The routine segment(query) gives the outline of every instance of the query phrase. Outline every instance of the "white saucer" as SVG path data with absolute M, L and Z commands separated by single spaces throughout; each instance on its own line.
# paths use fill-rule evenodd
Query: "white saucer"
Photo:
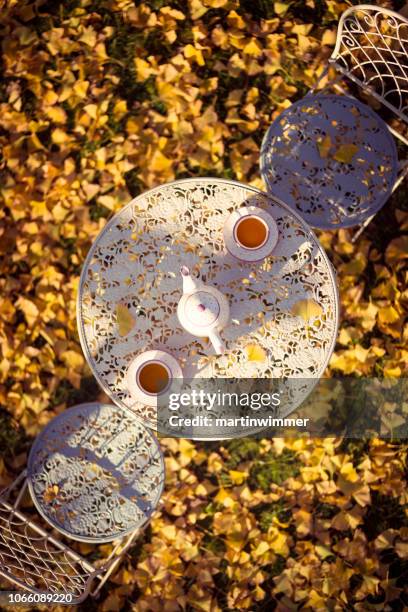
M 163 399 L 164 403 L 167 403 L 169 393 L 173 391 L 174 386 L 179 387 L 183 380 L 183 375 L 181 367 L 179 363 L 171 354 L 161 350 L 150 350 L 139 354 L 130 364 L 126 376 L 128 390 L 134 400 L 142 403 L 145 405 L 157 407 L 161 403 L 160 400 Z M 158 394 L 149 393 L 142 390 L 137 383 L 137 375 L 139 368 L 149 361 L 155 360 L 161 363 L 169 371 L 170 377 L 168 386 Z
M 234 211 L 228 218 L 224 226 L 223 233 L 225 245 L 228 251 L 235 257 L 243 261 L 252 262 L 258 262 L 269 256 L 275 247 L 279 237 L 279 233 L 277 225 L 273 217 L 267 212 L 260 208 L 252 206 L 242 207 Z M 261 219 L 267 224 L 269 231 L 269 235 L 267 240 L 260 248 L 246 248 L 240 245 L 236 240 L 234 236 L 234 229 L 237 222 L 243 217 L 250 215 L 255 215 Z

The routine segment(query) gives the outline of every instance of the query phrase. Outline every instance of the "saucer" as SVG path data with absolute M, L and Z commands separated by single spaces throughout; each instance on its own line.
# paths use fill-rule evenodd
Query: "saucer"
M 234 211 L 228 218 L 224 226 L 223 233 L 225 245 L 230 254 L 243 261 L 252 262 L 258 262 L 269 256 L 275 247 L 279 237 L 279 233 L 277 225 L 274 219 L 269 213 L 262 209 L 253 206 L 242 207 Z M 269 235 L 265 243 L 258 248 L 247 248 L 240 245 L 236 240 L 234 236 L 234 229 L 238 221 L 244 217 L 253 215 L 258 217 L 265 222 L 268 227 Z
M 179 363 L 171 354 L 161 350 L 150 350 L 139 354 L 129 365 L 126 375 L 128 390 L 134 401 L 138 401 L 146 405 L 156 407 L 161 403 L 161 398 L 166 404 L 169 393 L 173 391 L 176 382 L 178 387 L 183 379 L 183 375 L 181 367 Z M 157 361 L 169 371 L 169 384 L 159 393 L 150 393 L 145 391 L 138 385 L 137 380 L 138 371 L 142 366 L 151 361 Z

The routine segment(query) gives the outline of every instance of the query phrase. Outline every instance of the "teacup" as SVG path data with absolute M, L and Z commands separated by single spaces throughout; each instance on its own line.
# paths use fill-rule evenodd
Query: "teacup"
M 277 243 L 279 234 L 276 222 L 270 214 L 261 208 L 251 206 L 237 209 L 229 216 L 224 226 L 224 239 L 227 250 L 234 256 L 239 259 L 245 261 L 254 262 L 259 261 L 270 255 Z
M 171 388 L 174 380 L 181 381 L 183 377 L 180 365 L 174 357 L 165 351 L 157 350 L 152 350 L 140 353 L 131 363 L 126 374 L 128 389 L 133 399 L 146 405 L 157 406 L 160 402 L 160 398 L 167 395 Z

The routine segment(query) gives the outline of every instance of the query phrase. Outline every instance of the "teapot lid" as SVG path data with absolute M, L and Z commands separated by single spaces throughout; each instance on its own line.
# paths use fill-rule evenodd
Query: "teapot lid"
M 203 290 L 199 290 L 187 297 L 184 307 L 184 313 L 189 322 L 195 326 L 204 328 L 213 325 L 218 319 L 220 312 L 220 304 L 216 297 L 210 292 Z

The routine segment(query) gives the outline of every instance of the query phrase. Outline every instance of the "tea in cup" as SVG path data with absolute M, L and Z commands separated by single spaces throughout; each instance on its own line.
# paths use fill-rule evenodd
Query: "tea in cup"
M 255 207 L 243 207 L 234 211 L 227 220 L 224 226 L 224 239 L 227 250 L 234 256 L 241 260 L 253 262 L 259 261 L 270 255 L 272 251 L 275 247 L 278 239 L 278 230 L 276 222 L 270 214 L 261 208 Z
M 167 366 L 161 362 L 156 360 L 151 360 L 140 366 L 136 376 L 138 386 L 146 393 L 153 394 L 159 394 L 163 392 L 168 388 L 171 378 L 171 373 Z
M 236 241 L 242 248 L 253 249 L 259 249 L 267 242 L 269 234 L 269 227 L 263 219 L 256 215 L 249 214 L 240 218 L 236 223 L 234 229 L 234 237 Z
M 175 379 L 181 380 L 183 378 L 181 368 L 177 360 L 167 352 L 159 350 L 152 350 L 141 353 L 133 360 L 130 365 L 127 372 L 127 379 L 128 389 L 131 395 L 135 400 L 150 406 L 157 406 L 159 402 L 159 397 L 166 395 Z

